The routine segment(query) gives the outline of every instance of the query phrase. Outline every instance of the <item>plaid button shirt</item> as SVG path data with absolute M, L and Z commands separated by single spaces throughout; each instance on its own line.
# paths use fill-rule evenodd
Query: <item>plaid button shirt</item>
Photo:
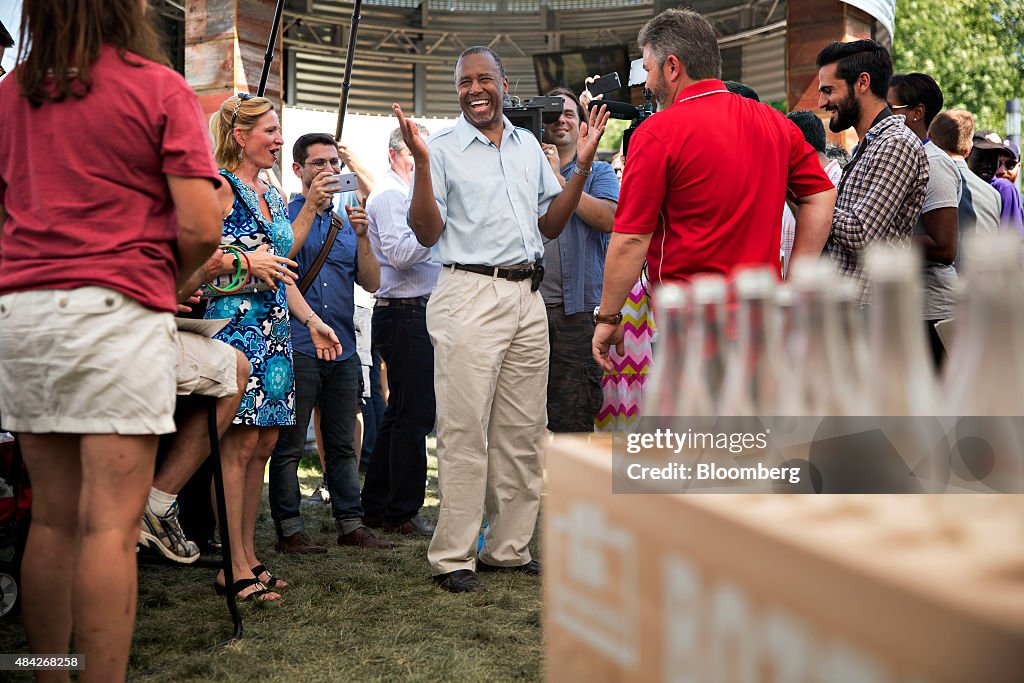
M 828 245 L 830 257 L 840 272 L 856 280 L 861 286 L 860 305 L 868 304 L 869 291 L 862 261 L 862 252 L 871 243 L 883 241 L 909 245 L 910 237 L 921 210 L 929 177 L 929 167 L 926 153 L 920 139 L 907 127 L 903 116 L 893 115 L 874 125 L 867 133 L 863 153 L 840 183 Z

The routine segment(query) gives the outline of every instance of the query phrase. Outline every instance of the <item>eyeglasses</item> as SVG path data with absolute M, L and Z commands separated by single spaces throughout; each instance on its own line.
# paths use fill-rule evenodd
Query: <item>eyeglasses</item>
M 333 168 L 340 169 L 343 165 L 340 158 L 332 158 L 334 159 L 327 160 L 319 159 L 311 161 L 307 161 L 304 165 L 312 165 L 316 170 L 321 171 L 325 169 L 329 163 Z
M 1007 172 L 1012 171 L 1016 166 L 1018 162 L 1016 159 L 1008 158 L 1000 158 L 998 162 L 997 166 L 1003 166 Z
M 253 96 L 247 93 L 239 93 L 235 96 L 239 99 L 234 108 L 229 125 L 229 132 L 234 128 L 238 113 L 242 103 L 253 98 Z
M 896 110 L 904 108 L 910 108 L 910 105 L 896 105 L 894 106 L 890 105 L 890 110 Z

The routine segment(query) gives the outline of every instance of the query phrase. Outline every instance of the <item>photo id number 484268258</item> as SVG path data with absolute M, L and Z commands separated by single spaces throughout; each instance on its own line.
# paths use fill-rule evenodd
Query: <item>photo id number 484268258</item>
M 67 655 L 34 655 L 0 654 L 0 671 L 62 670 L 82 670 L 84 666 L 84 659 L 82 655 L 75 654 Z

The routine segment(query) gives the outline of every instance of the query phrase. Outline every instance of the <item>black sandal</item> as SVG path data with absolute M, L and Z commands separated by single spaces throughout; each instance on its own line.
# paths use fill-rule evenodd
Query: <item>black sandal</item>
M 251 599 L 262 602 L 276 602 L 276 600 L 263 600 L 259 597 L 271 592 L 265 585 L 256 579 L 241 579 L 233 583 L 232 588 L 236 595 L 238 602 L 245 602 Z M 227 590 L 226 587 L 220 584 L 215 581 L 213 585 L 217 595 L 225 595 Z M 248 588 L 254 586 L 259 589 L 248 594 L 243 597 L 237 595 Z
M 262 574 L 266 573 L 270 579 L 261 582 L 270 589 L 283 589 L 289 585 L 283 581 L 273 576 L 269 570 L 263 564 L 259 564 L 251 569 L 254 576 L 258 579 Z

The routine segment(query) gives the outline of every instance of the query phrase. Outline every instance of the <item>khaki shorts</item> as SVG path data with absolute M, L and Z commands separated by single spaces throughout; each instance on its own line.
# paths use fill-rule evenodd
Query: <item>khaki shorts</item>
M 200 395 L 220 398 L 234 395 L 237 391 L 237 355 L 235 349 L 220 341 L 190 332 L 178 331 L 178 359 L 176 373 L 178 395 Z
M 3 428 L 14 432 L 145 435 L 174 432 L 176 327 L 171 314 L 147 309 L 130 297 L 110 289 L 92 286 L 69 290 L 36 290 L 0 295 L 0 412 Z

